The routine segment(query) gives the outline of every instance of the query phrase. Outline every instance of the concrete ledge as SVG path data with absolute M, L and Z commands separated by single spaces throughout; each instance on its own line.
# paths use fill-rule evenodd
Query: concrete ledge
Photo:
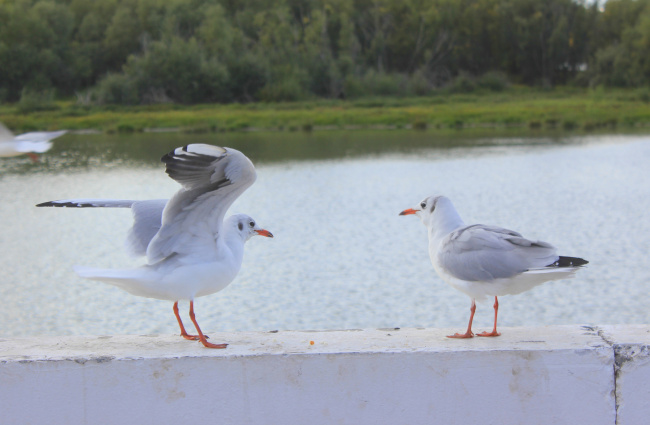
M 229 343 L 227 350 L 211 350 L 173 335 L 66 337 L 0 339 L 0 423 L 5 424 L 138 424 L 192 423 L 199 420 L 222 424 L 472 424 L 557 424 L 561 423 L 628 424 L 645 423 L 650 414 L 650 326 L 571 326 L 502 329 L 502 337 L 452 341 L 444 337 L 453 330 L 431 329 L 380 329 L 374 330 L 211 333 L 212 341 Z

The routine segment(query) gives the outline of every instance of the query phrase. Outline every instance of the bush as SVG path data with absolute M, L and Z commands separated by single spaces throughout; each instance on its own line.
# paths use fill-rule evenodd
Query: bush
M 346 98 L 355 98 L 364 97 L 369 94 L 361 79 L 353 75 L 347 75 L 344 80 L 343 85 L 343 92 Z
M 407 91 L 409 95 L 423 96 L 431 94 L 435 90 L 433 85 L 426 76 L 422 70 L 418 70 L 412 74 L 408 80 L 407 87 Z
M 301 70 L 289 69 L 286 73 L 278 72 L 279 77 L 276 81 L 271 80 L 260 90 L 259 94 L 261 101 L 271 102 L 294 101 L 307 99 L 308 95 L 305 85 L 306 73 Z
M 131 76 L 135 82 L 142 101 L 150 103 L 157 103 L 157 99 L 164 102 L 168 99 L 175 102 L 184 103 L 221 102 L 229 100 L 229 94 L 227 88 L 227 70 L 216 61 L 206 59 L 197 42 L 193 38 L 188 41 L 175 37 L 166 41 L 154 42 L 143 56 L 131 56 L 124 69 L 125 74 Z M 149 97 L 144 96 L 149 93 Z
M 502 91 L 506 89 L 509 85 L 507 77 L 504 73 L 496 71 L 488 72 L 477 79 L 476 84 L 478 88 L 484 89 L 492 91 Z
M 650 103 L 650 87 L 644 87 L 637 90 L 637 95 L 639 100 L 645 103 Z
M 101 80 L 96 89 L 97 98 L 100 103 L 117 104 L 159 103 L 176 102 L 181 103 L 224 102 L 232 99 L 227 85 L 228 75 L 226 68 L 215 60 L 207 60 L 195 40 L 184 41 L 178 37 L 162 42 L 153 42 L 144 55 L 139 56 L 131 55 L 120 74 L 111 74 Z
M 589 72 L 591 76 L 590 85 L 593 87 L 601 85 L 624 87 L 634 85 L 629 73 L 631 66 L 628 53 L 618 45 L 611 45 L 600 49 L 596 52 L 595 57 L 589 68 Z
M 395 73 L 396 74 L 378 73 L 370 72 L 365 75 L 371 87 L 374 95 L 385 96 L 395 96 L 404 95 L 406 91 L 407 79 L 404 75 Z
M 476 90 L 477 86 L 475 80 L 468 74 L 461 72 L 451 83 L 448 88 L 451 93 L 470 93 Z
M 252 102 L 260 99 L 260 91 L 267 83 L 267 76 L 264 63 L 262 58 L 250 54 L 246 54 L 240 57 L 239 56 L 228 62 L 228 71 L 229 79 L 228 84 L 230 94 L 235 101 L 244 102 Z
M 408 79 L 404 74 L 392 73 L 394 74 L 380 73 L 370 69 L 363 77 L 347 76 L 344 82 L 344 91 L 347 97 L 353 98 L 357 97 L 374 96 L 399 96 L 407 94 L 408 84 Z
M 304 99 L 306 95 L 305 91 L 297 84 L 289 79 L 286 79 L 275 83 L 269 83 L 260 90 L 259 94 L 260 100 L 267 102 L 273 102 L 296 101 Z
M 34 91 L 26 89 L 22 89 L 21 96 L 17 106 L 17 108 L 20 113 L 26 113 L 42 111 L 54 110 L 58 109 L 57 105 L 53 102 L 54 96 L 54 90 Z
M 109 74 L 101 80 L 95 88 L 95 96 L 99 104 L 114 104 L 131 105 L 139 103 L 140 99 L 137 92 L 136 93 L 135 83 L 131 78 L 123 74 Z
M 382 72 L 378 72 L 374 70 L 369 70 L 363 77 L 347 76 L 343 84 L 343 88 L 346 96 L 350 98 L 372 96 L 402 96 L 409 93 L 409 80 L 406 75 L 397 73 L 389 74 Z

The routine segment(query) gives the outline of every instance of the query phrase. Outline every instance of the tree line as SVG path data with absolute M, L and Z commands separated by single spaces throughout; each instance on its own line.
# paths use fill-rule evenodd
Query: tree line
M 0 102 L 13 102 L 31 98 L 76 96 L 83 103 L 115 104 L 285 101 L 312 98 L 347 98 L 374 95 L 426 95 L 440 89 L 470 91 L 478 87 L 498 91 L 510 83 L 548 87 L 560 85 L 639 87 L 650 84 L 650 0 L 610 0 L 603 4 L 573 0 L 104 0 L 0 0 Z

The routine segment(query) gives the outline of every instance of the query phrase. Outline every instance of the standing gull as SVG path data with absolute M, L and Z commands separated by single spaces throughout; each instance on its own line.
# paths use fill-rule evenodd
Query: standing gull
M 168 175 L 183 186 L 170 200 L 148 200 L 76 199 L 52 201 L 38 204 L 37 207 L 112 207 L 131 208 L 135 220 L 127 239 L 127 247 L 134 256 L 146 256 L 147 264 L 138 268 L 117 270 L 76 266 L 75 270 L 81 277 L 101 281 L 118 287 L 134 295 L 164 300 L 174 301 L 173 310 L 184 339 L 199 340 L 207 348 L 226 348 L 227 344 L 211 344 L 202 332 L 195 318 L 193 304 L 195 298 L 212 294 L 225 288 L 237 275 L 242 263 L 245 242 L 255 235 L 274 237 L 270 232 L 258 226 L 252 218 L 243 214 L 235 214 L 224 220 L 225 213 L 232 204 L 256 179 L 255 169 L 251 161 L 242 153 L 234 149 L 202 144 L 192 144 L 176 149 L 162 157 Z M 190 301 L 190 317 L 199 335 L 188 335 L 178 312 L 178 300 Z
M 51 140 L 61 136 L 67 132 L 65 130 L 52 132 L 30 132 L 16 136 L 8 129 L 4 125 L 0 123 L 0 157 L 11 157 L 26 154 L 35 162 L 39 161 L 36 153 L 42 153 L 48 151 L 52 146 Z
M 489 296 L 494 296 L 494 327 L 492 332 L 482 332 L 477 336 L 492 337 L 501 335 L 497 331 L 498 296 L 521 293 L 548 281 L 573 277 L 576 271 L 589 262 L 580 258 L 557 256 L 555 247 L 545 242 L 528 240 L 517 232 L 499 227 L 478 224 L 466 226 L 451 201 L 445 196 L 432 196 L 423 200 L 418 207 L 401 211 L 400 216 L 413 214 L 419 217 L 428 230 L 430 258 L 434 268 L 441 278 L 454 288 L 466 294 L 472 299 L 469 323 L 466 333 L 450 335 L 449 338 L 470 338 L 474 336 L 471 329 L 476 306 L 475 300 L 483 301 Z

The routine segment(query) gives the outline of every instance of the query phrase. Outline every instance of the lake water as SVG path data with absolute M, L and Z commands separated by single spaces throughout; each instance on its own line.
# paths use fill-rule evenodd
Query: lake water
M 524 294 L 502 297 L 499 315 L 501 326 L 572 324 L 650 323 L 648 254 L 650 250 L 650 135 L 609 135 L 570 137 L 468 137 L 466 132 L 444 135 L 405 131 L 209 134 L 66 135 L 56 141 L 54 148 L 35 165 L 26 158 L 0 159 L 0 300 L 0 333 L 1 337 L 46 335 L 178 333 L 170 302 L 135 297 L 111 286 L 78 278 L 72 269 L 73 264 L 122 268 L 142 263 L 127 256 L 121 247 L 131 221 L 130 210 L 34 208 L 34 204 L 53 199 L 95 197 L 141 199 L 170 197 L 179 186 L 166 176 L 159 158 L 174 147 L 199 141 L 242 149 L 256 164 L 259 180 L 236 202 L 231 211 L 248 213 L 275 235 L 274 239 L 254 238 L 247 243 L 243 267 L 235 281 L 222 292 L 196 300 L 195 306 L 199 322 L 205 331 L 374 328 L 393 327 L 454 327 L 464 331 L 469 313 L 470 298 L 446 285 L 433 271 L 428 257 L 426 230 L 417 218 L 397 215 L 432 193 L 450 196 L 466 222 L 499 225 L 554 244 L 562 255 L 579 256 L 591 261 L 574 279 L 547 283 Z M 491 303 L 478 305 L 474 330 L 490 329 L 493 315 Z M 187 303 L 181 303 L 187 325 Z

